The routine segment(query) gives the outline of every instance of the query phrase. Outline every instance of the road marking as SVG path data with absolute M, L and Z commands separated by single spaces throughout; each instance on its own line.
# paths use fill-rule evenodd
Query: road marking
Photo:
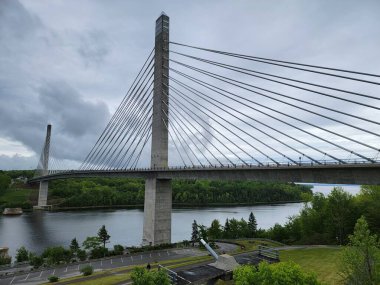
M 167 254 L 169 257 L 169 252 L 167 250 Z
M 113 259 L 111 259 L 111 264 L 113 264 Z
M 77 270 L 81 269 L 80 268 L 80 265 L 78 263 L 78 269 Z
M 101 261 L 101 268 L 103 266 L 102 259 Z
M 30 274 L 29 272 L 24 280 L 23 278 L 23 281 L 26 281 L 28 278 Z
M 55 274 L 55 270 L 54 268 L 52 275 L 54 275 Z
M 65 272 L 68 272 L 68 267 L 66 267 Z
M 41 271 L 39 277 L 41 277 L 43 273 L 43 271 Z
M 122 256 L 121 259 L 122 264 L 124 262 Z
M 89 266 L 92 266 L 92 263 L 90 261 Z
M 152 258 L 152 254 L 150 252 L 150 258 Z
M 131 255 L 131 260 L 133 263 L 133 257 Z
M 158 252 L 158 256 L 161 256 L 160 252 L 159 254 Z
M 9 284 L 12 284 L 16 276 L 14 276 Z
M 143 258 L 143 257 L 144 256 L 140 255 L 142 261 Z

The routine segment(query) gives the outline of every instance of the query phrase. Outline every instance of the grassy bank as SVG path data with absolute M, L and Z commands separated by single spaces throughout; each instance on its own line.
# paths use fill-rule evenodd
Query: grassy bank
M 35 205 L 36 205 L 38 197 L 38 189 L 28 188 L 23 188 L 19 186 L 16 185 L 7 190 L 1 195 L 0 196 L 0 208 L 11 207 L 21 207 L 24 209 L 30 209 Z
M 320 281 L 330 285 L 336 285 L 340 284 L 341 278 L 338 273 L 339 271 L 339 262 L 340 258 L 341 250 L 340 248 L 311 248 L 307 249 L 302 249 L 288 250 L 280 251 L 280 261 L 292 261 L 300 265 L 306 271 L 312 271 L 316 273 L 318 278 Z

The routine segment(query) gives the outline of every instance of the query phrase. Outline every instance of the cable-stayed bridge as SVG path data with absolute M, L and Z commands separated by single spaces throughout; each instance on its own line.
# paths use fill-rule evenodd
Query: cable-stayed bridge
M 47 206 L 48 181 L 58 179 L 92 177 L 134 177 L 146 179 L 143 242 L 155 244 L 170 242 L 171 234 L 171 180 L 176 178 L 191 179 L 223 179 L 346 184 L 380 184 L 379 144 L 380 132 L 380 97 L 376 94 L 379 90 L 380 76 L 375 74 L 260 57 L 223 51 L 169 41 L 169 17 L 163 14 L 156 21 L 155 45 L 115 113 L 81 164 L 76 167 L 64 165 L 58 155 L 60 150 L 54 150 L 50 124 L 35 176 L 30 182 L 40 182 L 39 207 Z

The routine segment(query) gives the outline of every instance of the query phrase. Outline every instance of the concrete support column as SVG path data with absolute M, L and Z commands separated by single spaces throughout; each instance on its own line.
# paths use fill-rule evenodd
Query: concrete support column
M 42 167 L 42 175 L 47 175 L 48 173 L 49 156 L 50 144 L 51 131 L 51 127 L 50 123 L 47 127 L 47 131 L 46 136 L 44 147 L 41 159 Z M 41 181 L 40 183 L 38 201 L 38 206 L 36 207 L 42 207 L 47 206 L 48 188 L 48 182 L 46 181 Z
M 166 114 L 169 114 L 169 87 L 169 82 L 168 78 L 169 72 L 169 17 L 163 13 L 156 21 L 155 46 L 154 86 L 153 101 L 152 130 L 151 164 L 151 168 L 155 169 L 168 167 L 168 131 L 167 126 L 169 126 L 168 118 Z M 143 244 L 154 245 L 171 242 L 171 223 L 172 195 L 171 180 L 161 180 L 152 177 L 145 181 L 144 223 L 143 236 Z
M 144 214 L 143 244 L 148 245 L 154 245 L 171 242 L 171 222 L 172 200 L 172 193 L 171 180 L 162 180 L 154 178 L 145 180 L 145 191 Z
M 48 182 L 46 181 L 41 181 L 40 183 L 39 190 L 38 203 L 38 207 L 42 207 L 47 206 L 48 188 Z

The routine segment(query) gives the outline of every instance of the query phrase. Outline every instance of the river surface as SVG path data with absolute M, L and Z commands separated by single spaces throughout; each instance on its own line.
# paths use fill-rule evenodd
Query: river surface
M 13 217 L 0 215 L 0 246 L 6 246 L 10 248 L 10 254 L 14 256 L 16 249 L 23 245 L 29 250 L 40 253 L 45 247 L 61 245 L 68 246 L 75 236 L 80 243 L 88 236 L 95 236 L 99 228 L 104 224 L 111 237 L 109 246 L 116 244 L 121 244 L 125 246 L 140 245 L 142 238 L 143 216 L 143 209 L 119 209 L 117 210 L 101 210 L 54 212 L 32 212 Z M 304 203 L 286 203 L 286 204 L 226 207 L 179 209 L 173 209 L 172 218 L 172 242 L 190 239 L 192 221 L 196 220 L 199 224 L 210 225 L 212 220 L 217 219 L 223 224 L 227 218 L 248 219 L 251 210 L 256 217 L 259 228 L 268 229 L 276 223 L 282 224 L 286 223 L 288 217 L 299 213 Z M 328 194 L 333 187 L 330 185 L 316 185 L 312 191 Z M 352 194 L 358 194 L 360 186 L 352 185 L 343 188 Z

